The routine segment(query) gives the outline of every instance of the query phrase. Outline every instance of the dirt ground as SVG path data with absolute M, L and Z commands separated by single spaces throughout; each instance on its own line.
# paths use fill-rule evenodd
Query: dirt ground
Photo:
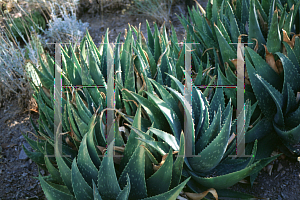
M 23 144 L 30 149 L 30 148 L 21 133 L 34 132 L 29 120 L 30 115 L 36 121 L 39 115 L 33 112 L 25 112 L 18 106 L 17 101 L 12 99 L 5 102 L 0 109 L 0 178 L 1 182 L 0 187 L 0 200 L 25 199 L 45 199 L 45 198 L 38 180 L 31 178 L 38 176 L 38 170 L 37 165 L 28 158 L 22 149 Z M 256 184 L 251 188 L 250 184 L 239 183 L 231 187 L 234 190 L 242 192 L 249 193 L 261 198 L 298 200 L 300 195 L 300 163 L 282 158 L 274 161 L 272 173 L 270 176 L 267 171 L 262 170 L 260 174 L 256 180 Z M 128 29 L 128 23 L 137 27 L 141 23 L 141 29 L 147 39 L 146 22 L 147 18 L 151 26 L 153 21 L 150 17 L 131 16 L 125 13 L 123 15 L 121 10 L 113 12 L 106 12 L 102 15 L 97 15 L 85 13 L 78 18 L 85 22 L 89 22 L 90 26 L 89 31 L 96 45 L 101 42 L 102 35 L 104 35 L 108 27 L 111 32 L 109 36 L 110 42 L 114 41 L 120 31 L 122 33 L 121 37 L 123 42 L 125 28 Z M 184 3 L 174 5 L 171 14 L 170 19 L 175 28 L 179 40 L 182 41 L 184 34 L 184 30 L 175 14 L 185 13 Z M 40 172 L 45 176 L 45 172 L 42 169 Z M 204 1 L 204 8 L 207 1 Z M 30 138 L 34 137 L 29 133 Z

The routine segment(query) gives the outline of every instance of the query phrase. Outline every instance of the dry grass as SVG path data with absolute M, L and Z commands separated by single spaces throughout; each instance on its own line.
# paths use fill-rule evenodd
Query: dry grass
M 16 36 L 11 31 L 10 27 L 14 27 L 18 32 L 20 31 L 16 26 L 13 21 L 14 18 L 19 17 L 27 16 L 30 11 L 39 9 L 40 11 L 44 11 L 51 15 L 51 9 L 50 2 L 60 2 L 56 0 L 46 1 L 36 1 L 28 0 L 22 1 L 17 4 L 11 1 L 3 0 L 1 5 L 2 9 L 0 9 L 2 11 L 0 18 L 0 22 L 6 21 L 9 26 L 1 26 L 0 39 L 0 108 L 4 103 L 8 103 L 12 99 L 17 99 L 20 107 L 28 111 L 33 103 L 32 95 L 33 91 L 28 80 L 32 79 L 37 86 L 39 81 L 33 68 L 29 63 L 34 64 L 38 69 L 40 66 L 38 54 L 42 55 L 42 59 L 45 61 L 44 51 L 36 32 L 32 29 L 19 39 L 21 42 L 17 40 Z M 71 0 L 70 7 L 75 7 L 75 3 Z M 60 1 L 62 6 L 67 1 Z M 59 6 L 53 8 L 58 11 L 59 10 Z M 57 12 L 59 16 L 59 12 Z
M 127 13 L 134 15 L 140 15 L 147 16 L 152 18 L 159 24 L 163 24 L 164 22 L 169 23 L 169 18 L 172 6 L 175 1 L 176 0 L 134 0 L 128 5 L 127 9 L 130 11 Z

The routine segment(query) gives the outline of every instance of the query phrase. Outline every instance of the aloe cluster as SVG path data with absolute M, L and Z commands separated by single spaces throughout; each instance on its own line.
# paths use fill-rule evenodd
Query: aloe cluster
M 233 89 L 219 87 L 215 89 L 199 89 L 196 85 L 211 85 L 216 81 L 217 85 L 235 85 L 237 80 L 234 70 L 234 62 L 228 62 L 236 58 L 232 53 L 237 51 L 232 47 L 224 51 L 221 41 L 226 42 L 224 35 L 227 29 L 221 24 L 227 15 L 236 21 L 229 1 L 214 1 L 212 16 L 209 18 L 210 6 L 207 7 L 207 16 L 200 15 L 199 10 L 190 11 L 193 27 L 186 19 L 180 18 L 188 27 L 186 43 L 197 41 L 201 43 L 192 52 L 193 70 L 191 106 L 187 102 L 184 87 L 185 44 L 180 49 L 174 27 L 170 38 L 167 34 L 164 25 L 159 32 L 155 23 L 153 34 L 147 21 L 148 42 L 138 28 L 129 26 L 128 31 L 125 35 L 125 43 L 120 45 L 120 34 L 113 49 L 109 43 L 108 30 L 99 48 L 94 44 L 88 31 L 79 46 L 62 47 L 62 84 L 69 86 L 62 89 L 62 134 L 54 134 L 54 111 L 53 92 L 55 64 L 51 56 L 47 55 L 47 62 L 41 61 L 42 70 L 35 69 L 41 82 L 40 86 L 32 85 L 35 90 L 34 96 L 39 106 L 38 128 L 34 125 L 37 142 L 25 137 L 35 151 L 31 152 L 24 148 L 28 156 L 42 168 L 48 171 L 50 176 L 38 176 L 47 199 L 175 199 L 186 185 L 185 191 L 202 192 L 210 188 L 217 189 L 219 197 L 249 198 L 253 196 L 226 189 L 249 175 L 252 183 L 261 169 L 280 155 L 269 157 L 281 136 L 286 140 L 285 145 L 298 140 L 299 106 L 295 96 L 299 88 L 299 61 L 297 57 L 299 38 L 292 39 L 290 49 L 288 43 L 284 45 L 283 53 L 267 53 L 279 56 L 284 72 L 277 74 L 274 70 L 260 54 L 259 49 L 247 47 L 245 51 L 247 72 L 250 83 L 246 89 L 245 114 L 240 114 L 238 119 L 234 118 L 236 95 Z M 114 142 L 107 144 L 108 130 L 107 117 L 104 113 L 108 103 L 108 75 L 107 66 L 111 64 L 113 58 L 115 80 Z M 236 143 L 231 141 L 237 131 L 237 120 L 245 117 L 246 144 L 245 153 L 252 156 L 248 158 L 232 158 L 228 155 L 235 155 Z M 218 44 L 212 54 L 208 53 L 205 58 L 200 55 L 205 51 L 209 52 L 212 46 L 208 46 L 210 42 Z M 191 144 L 192 157 L 184 157 L 186 144 Z M 245 3 L 243 9 L 250 7 L 249 15 L 257 10 L 253 8 L 257 1 L 251 1 L 251 6 Z M 62 152 L 57 152 L 58 145 L 54 140 L 62 137 Z M 219 23 L 211 30 L 210 25 L 215 16 Z M 102 87 L 92 87 L 75 88 L 80 85 L 86 86 L 97 85 Z M 201 39 L 211 33 L 212 38 Z M 112 157 L 113 153 L 122 157 Z M 271 26 L 272 31 L 274 27 L 275 19 Z M 272 16 L 278 16 L 276 10 Z M 232 67 L 222 68 L 226 64 Z M 49 158 L 45 155 L 56 155 Z M 186 137 L 192 141 L 185 141 Z M 134 33 L 137 39 L 132 38 Z
M 114 50 L 114 60 L 117 86 L 115 95 L 116 103 L 116 110 L 119 114 L 115 121 L 115 142 L 109 144 L 107 152 L 112 152 L 114 146 L 115 151 L 124 156 L 120 160 L 116 160 L 109 156 L 105 157 L 106 141 L 106 117 L 103 113 L 106 106 L 107 82 L 107 57 L 112 51 L 108 44 L 108 33 L 106 34 L 103 45 L 97 49 L 88 33 L 79 47 L 62 48 L 63 85 L 100 85 L 105 87 L 99 88 L 84 88 L 75 90 L 68 88 L 63 89 L 62 105 L 63 109 L 62 118 L 62 130 L 66 133 L 62 137 L 62 155 L 71 155 L 71 159 L 63 157 L 57 153 L 55 158 L 44 155 L 54 155 L 55 139 L 57 135 L 53 134 L 54 116 L 53 90 L 54 78 L 54 60 L 48 55 L 47 64 L 41 60 L 42 66 L 42 71 L 36 70 L 42 83 L 42 88 L 34 87 L 36 91 L 34 96 L 39 105 L 40 118 L 39 127 L 35 127 L 37 136 L 43 140 L 34 141 L 25 136 L 36 152 L 30 152 L 24 147 L 25 153 L 42 168 L 50 172 L 50 176 L 46 177 L 38 176 L 47 199 L 60 199 L 64 198 L 73 199 L 146 199 L 155 199 L 159 198 L 170 199 L 177 197 L 188 180 L 181 183 L 180 178 L 183 162 L 183 157 L 179 157 L 173 162 L 173 150 L 161 142 L 160 146 L 167 151 L 162 155 L 155 151 L 151 147 L 137 140 L 132 130 L 127 139 L 123 139 L 119 131 L 119 126 L 126 122 L 139 129 L 145 131 L 154 122 L 153 127 L 168 131 L 169 127 L 165 126 L 166 119 L 161 116 L 147 113 L 127 96 L 127 92 L 133 92 L 137 95 L 147 89 L 153 93 L 153 89 L 149 81 L 153 67 L 157 68 L 157 62 L 161 66 L 168 66 L 162 61 L 163 55 L 156 60 L 155 55 L 161 55 L 162 48 L 166 53 L 170 48 L 164 40 L 163 44 L 158 43 L 159 35 L 161 38 L 166 37 L 160 34 L 157 28 L 153 37 L 153 45 L 156 41 L 155 47 L 149 44 L 149 49 L 143 38 L 143 42 L 134 41 L 131 27 L 129 27 L 124 46 L 117 44 Z M 184 142 L 182 134 L 179 155 L 183 156 Z M 142 34 L 133 28 L 140 41 L 142 41 Z M 161 72 L 152 72 L 157 74 L 157 80 L 162 81 Z M 161 182 L 163 178 L 163 186 L 157 187 L 157 182 Z M 152 112 L 159 111 L 159 109 L 152 109 Z M 146 98 L 144 104 L 150 103 Z M 121 40 L 119 35 L 117 43 Z M 173 64 L 169 64 L 169 70 Z M 103 159 L 97 156 L 102 155 Z
M 212 4 L 209 1 L 205 12 L 202 8 L 198 9 L 189 10 L 191 20 L 183 17 L 179 18 L 189 34 L 188 39 L 193 42 L 201 44 L 193 46 L 196 51 L 193 53 L 206 62 L 210 57 L 215 68 L 211 73 L 216 75 L 221 72 L 218 78 L 221 79 L 221 85 L 237 85 L 237 79 L 235 73 L 237 69 L 237 50 L 236 45 L 229 43 L 237 43 L 240 37 L 242 42 L 254 43 L 245 46 L 245 62 L 246 67 L 245 76 L 245 100 L 250 99 L 252 103 L 258 102 L 258 107 L 255 112 L 251 121 L 251 127 L 245 135 L 246 143 L 253 143 L 257 139 L 262 139 L 268 143 L 269 138 L 275 138 L 271 145 L 267 145 L 264 157 L 268 157 L 277 146 L 290 157 L 297 157 L 300 151 L 292 147 L 293 144 L 299 143 L 299 102 L 296 98 L 299 94 L 299 60 L 300 56 L 299 37 L 299 13 L 300 1 L 294 1 L 266 0 L 236 1 L 235 3 L 226 0 L 222 1 L 215 0 Z M 224 87 L 226 97 L 232 99 L 235 107 L 236 105 L 236 91 Z M 206 54 L 210 56 L 203 56 Z

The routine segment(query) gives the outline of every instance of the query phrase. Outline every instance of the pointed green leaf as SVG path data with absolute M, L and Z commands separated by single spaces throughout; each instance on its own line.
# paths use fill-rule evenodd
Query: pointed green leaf
M 130 193 L 129 198 L 130 199 L 139 199 L 147 197 L 147 191 L 145 179 L 145 155 L 144 148 L 140 146 L 135 149 L 135 150 L 132 156 L 123 171 L 119 179 L 119 181 L 120 187 L 124 189 L 125 186 L 127 181 L 128 174 L 131 181 L 131 191 L 135 191 Z
M 71 195 L 66 186 L 58 185 L 53 183 L 47 182 L 45 181 L 43 177 L 39 174 L 39 176 L 38 180 L 40 181 L 41 185 L 42 188 L 47 199 L 49 200 L 66 199 L 75 200 L 75 198 Z
M 98 175 L 98 189 L 100 193 L 103 198 L 111 198 L 116 199 L 121 190 L 119 185 L 115 171 L 114 163 L 113 158 L 114 154 L 113 150 L 114 142 L 110 143 L 107 149 L 107 153 L 104 157 L 99 170 Z
M 76 199 L 83 199 L 92 200 L 93 198 L 93 190 L 85 180 L 82 175 L 77 166 L 76 159 L 74 159 L 72 165 L 72 175 L 71 182 L 72 180 L 72 185 Z

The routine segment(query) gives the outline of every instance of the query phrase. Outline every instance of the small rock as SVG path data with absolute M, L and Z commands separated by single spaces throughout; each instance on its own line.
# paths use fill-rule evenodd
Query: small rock
M 283 199 L 288 199 L 288 195 L 283 192 L 281 192 L 281 195 Z
M 282 200 L 281 196 L 279 194 L 277 200 Z
M 21 160 L 25 160 L 29 158 L 28 157 L 23 149 L 22 149 L 19 155 L 19 159 Z
M 279 163 L 277 168 L 277 172 L 279 172 L 283 167 L 281 163 Z
M 22 176 L 27 176 L 29 174 L 27 173 L 23 173 Z
M 23 143 L 23 144 L 26 148 L 30 150 L 31 148 L 31 146 L 26 142 Z

